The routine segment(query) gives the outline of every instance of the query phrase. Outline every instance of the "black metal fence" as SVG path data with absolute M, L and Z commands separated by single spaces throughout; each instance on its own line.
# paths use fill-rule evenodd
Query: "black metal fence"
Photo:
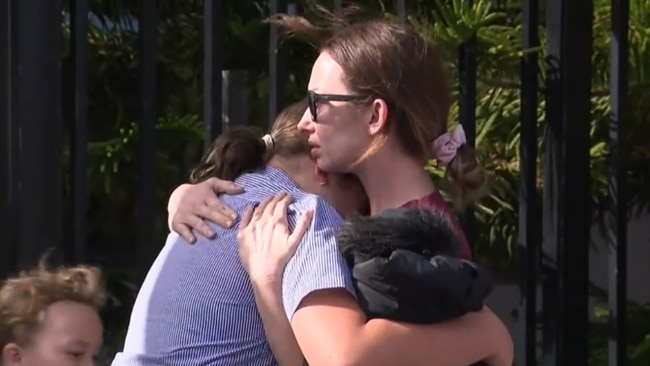
M 547 44 L 546 85 L 538 85 L 538 53 L 526 53 L 521 59 L 521 169 L 519 211 L 519 253 L 521 288 L 518 329 L 512 336 L 525 342 L 518 365 L 535 365 L 540 359 L 536 329 L 538 312 L 542 313 L 541 361 L 545 365 L 587 365 L 588 347 L 588 262 L 590 237 L 589 182 L 589 133 L 593 2 L 588 0 L 546 0 L 545 4 Z M 33 263 L 48 247 L 59 247 L 72 259 L 83 262 L 85 256 L 88 192 L 86 177 L 88 158 L 86 150 L 88 115 L 87 54 L 88 6 L 86 1 L 73 1 L 70 13 L 72 54 L 74 67 L 74 128 L 68 139 L 62 133 L 61 2 L 56 0 L 5 0 L 0 6 L 0 167 L 0 184 L 2 250 L 1 269 L 6 273 Z M 620 140 L 627 91 L 628 29 L 628 0 L 612 1 L 611 94 L 609 201 L 608 230 L 609 260 L 610 365 L 624 365 L 626 361 L 626 224 L 624 195 L 625 183 L 621 161 L 624 155 Z M 141 0 L 139 19 L 140 53 L 140 90 L 139 151 L 140 173 L 138 254 L 147 267 L 156 243 L 149 243 L 154 220 L 153 189 L 155 180 L 156 64 L 156 0 Z M 206 142 L 221 133 L 223 42 L 224 28 L 223 1 L 205 1 L 204 20 L 204 99 Z M 472 144 L 475 136 L 476 84 L 476 52 L 472 39 L 460 49 L 460 119 Z M 278 31 L 272 27 L 269 41 L 270 117 L 283 106 L 288 72 L 285 51 L 278 47 Z M 62 150 L 66 140 L 70 140 L 72 177 L 73 245 L 66 248 L 62 242 Z M 536 207 L 537 153 L 537 109 L 539 88 L 545 88 L 547 125 L 544 135 L 545 147 L 543 208 Z M 540 0 L 523 0 L 523 49 L 540 46 L 538 30 L 540 11 Z M 295 7 L 286 0 L 270 0 L 271 13 L 295 11 Z M 406 0 L 398 0 L 395 11 L 403 20 Z M 472 213 L 467 213 L 464 222 L 472 238 Z M 542 283 L 542 308 L 538 309 L 536 288 Z

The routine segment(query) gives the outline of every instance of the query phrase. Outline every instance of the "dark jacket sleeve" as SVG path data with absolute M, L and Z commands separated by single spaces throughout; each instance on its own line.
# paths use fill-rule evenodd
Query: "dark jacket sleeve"
M 484 300 L 492 290 L 492 280 L 489 272 L 474 263 L 457 257 L 459 241 L 446 214 L 417 208 L 390 209 L 378 216 L 349 218 L 341 227 L 337 235 L 337 241 L 351 270 L 361 308 L 371 317 L 423 324 L 441 322 L 482 308 Z
M 381 318 L 412 323 L 427 324 L 440 322 L 464 315 L 469 312 L 478 311 L 483 307 L 485 298 L 489 295 L 492 289 L 492 280 L 489 272 L 472 262 L 457 258 L 441 255 L 429 259 L 411 251 L 397 249 L 388 258 L 376 257 L 353 265 L 352 273 L 360 305 L 370 318 Z

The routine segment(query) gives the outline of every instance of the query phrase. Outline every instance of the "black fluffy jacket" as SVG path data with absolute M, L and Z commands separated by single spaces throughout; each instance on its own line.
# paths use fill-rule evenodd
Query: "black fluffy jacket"
M 430 324 L 444 321 L 481 309 L 487 296 L 492 292 L 493 284 L 489 272 L 471 261 L 457 258 L 459 242 L 445 214 L 417 208 L 401 208 L 388 210 L 375 217 L 355 216 L 345 222 L 338 231 L 337 239 L 341 252 L 350 267 L 360 305 L 369 318 L 379 318 L 419 324 Z

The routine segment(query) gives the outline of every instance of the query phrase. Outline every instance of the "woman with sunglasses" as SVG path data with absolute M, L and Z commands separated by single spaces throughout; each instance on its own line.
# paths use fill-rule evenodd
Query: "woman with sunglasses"
M 457 207 L 462 207 L 478 196 L 485 186 L 486 175 L 476 160 L 473 149 L 467 145 L 463 130 L 459 125 L 447 133 L 446 125 L 450 104 L 450 96 L 442 61 L 431 44 L 409 26 L 384 20 L 374 20 L 351 24 L 339 18 L 332 21 L 334 32 L 321 39 L 319 56 L 313 66 L 308 89 L 309 108 L 297 127 L 307 135 L 313 158 L 323 179 L 327 180 L 327 173 L 350 172 L 359 178 L 370 200 L 370 214 L 375 215 L 394 207 L 418 207 L 447 213 L 459 236 L 464 238 L 456 217 L 447 206 L 423 167 L 428 159 L 435 158 L 440 166 L 445 166 L 454 184 Z M 331 359 L 373 364 L 393 360 L 407 350 L 411 366 L 433 364 L 464 365 L 484 359 L 491 364 L 511 364 L 512 343 L 501 322 L 487 309 L 450 322 L 424 328 L 445 330 L 436 338 L 435 332 L 424 338 L 412 337 L 423 328 L 385 321 L 380 328 L 371 329 L 353 296 L 341 288 L 304 293 L 298 302 L 284 305 L 300 348 L 307 357 L 325 363 Z M 192 242 L 191 228 L 207 235 L 214 235 L 202 219 L 210 219 L 220 226 L 228 226 L 233 217 L 211 190 L 225 182 L 213 180 L 200 185 L 179 187 L 171 196 L 169 208 L 172 228 Z M 321 29 L 302 17 L 283 15 L 272 20 L 288 32 L 297 35 L 323 34 Z M 469 258 L 470 254 L 466 240 L 462 240 L 460 257 Z M 467 354 L 468 350 L 485 352 L 479 359 Z M 433 359 L 432 347 L 442 345 Z M 498 360 L 489 360 L 495 353 L 503 356 Z M 466 358 L 457 358 L 458 353 L 465 353 Z M 262 248 L 266 237 L 258 240 Z

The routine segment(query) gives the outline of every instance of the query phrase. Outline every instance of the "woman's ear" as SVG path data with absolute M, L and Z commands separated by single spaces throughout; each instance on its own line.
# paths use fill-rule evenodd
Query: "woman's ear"
M 2 365 L 12 366 L 13 365 L 19 365 L 22 360 L 21 351 L 21 347 L 17 344 L 12 342 L 7 344 L 3 347 L 2 354 Z
M 375 136 L 383 131 L 388 117 L 388 107 L 386 103 L 383 99 L 375 99 L 372 103 L 372 116 L 368 127 L 370 135 Z

